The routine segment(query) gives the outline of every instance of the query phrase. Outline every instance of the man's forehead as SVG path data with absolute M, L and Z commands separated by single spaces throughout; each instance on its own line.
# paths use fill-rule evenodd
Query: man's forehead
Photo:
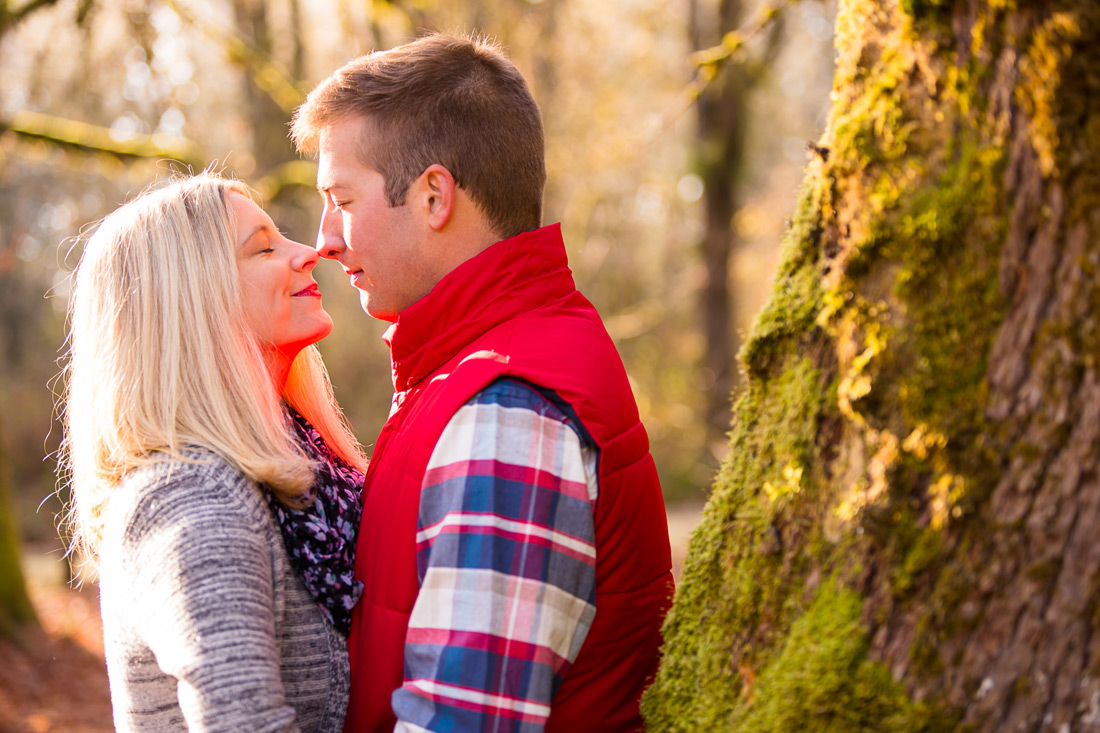
M 319 149 L 328 149 L 332 150 L 345 149 L 351 146 L 359 146 L 365 144 L 371 140 L 375 128 L 367 117 L 360 115 L 349 114 L 331 120 L 320 129 L 317 140 Z
M 333 169 L 336 165 L 331 156 L 326 156 L 322 150 L 318 158 L 316 186 L 322 192 L 335 188 L 339 185 L 340 177 L 337 170 Z
M 367 129 L 366 120 L 356 117 L 347 117 L 336 121 L 321 130 L 318 141 L 318 155 L 317 188 L 323 191 L 342 185 L 347 177 L 363 167 L 362 160 L 363 147 L 367 142 Z
M 359 161 L 355 155 L 335 156 L 329 156 L 321 155 L 318 160 L 316 185 L 318 190 L 323 193 L 328 191 L 355 187 L 357 182 L 361 182 L 363 175 L 369 173 L 370 169 Z

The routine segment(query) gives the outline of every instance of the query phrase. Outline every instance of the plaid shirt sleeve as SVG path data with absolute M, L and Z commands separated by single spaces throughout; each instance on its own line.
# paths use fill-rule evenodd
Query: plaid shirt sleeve
M 595 543 L 593 514 L 597 493 L 597 450 L 582 438 L 573 420 L 545 397 L 524 383 L 502 378 L 479 393 L 454 415 L 435 446 L 422 485 L 417 540 L 417 557 L 421 588 L 411 616 L 406 639 L 404 685 L 392 696 L 398 731 L 542 731 L 555 693 L 583 643 L 595 615 Z

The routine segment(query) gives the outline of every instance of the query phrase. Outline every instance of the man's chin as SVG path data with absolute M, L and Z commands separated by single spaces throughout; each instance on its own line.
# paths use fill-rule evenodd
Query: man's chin
M 365 313 L 373 318 L 391 323 L 396 321 L 396 314 L 389 313 L 384 310 L 377 307 L 371 301 L 367 293 L 361 291 L 360 298 L 361 306 Z

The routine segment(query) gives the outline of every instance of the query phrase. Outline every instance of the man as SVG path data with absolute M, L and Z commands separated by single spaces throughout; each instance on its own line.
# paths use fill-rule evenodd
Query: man
M 390 415 L 375 446 L 366 481 L 355 571 L 366 590 L 354 612 L 349 643 L 353 681 L 346 731 L 511 730 L 621 731 L 641 728 L 638 699 L 657 667 L 660 624 L 673 592 L 668 534 L 659 483 L 623 365 L 595 310 L 574 288 L 558 226 L 540 228 L 545 174 L 541 115 L 523 78 L 499 50 L 483 41 L 436 35 L 346 64 L 316 88 L 295 115 L 292 135 L 299 150 L 318 156 L 318 188 L 325 199 L 317 250 L 342 264 L 370 316 L 388 321 L 395 393 Z

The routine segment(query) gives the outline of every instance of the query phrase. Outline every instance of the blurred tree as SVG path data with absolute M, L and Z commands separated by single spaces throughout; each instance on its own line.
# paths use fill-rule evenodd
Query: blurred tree
M 245 120 L 252 140 L 251 153 L 253 163 L 247 174 L 262 176 L 278 165 L 297 158 L 288 137 L 287 123 L 293 111 L 304 97 L 296 88 L 294 73 L 302 72 L 302 50 L 301 27 L 293 22 L 287 24 L 284 32 L 290 48 L 291 69 L 287 73 L 272 63 L 274 38 L 268 19 L 268 4 L 263 0 L 232 0 L 238 31 L 233 38 L 236 42 L 227 48 L 230 58 L 243 64 L 251 70 L 256 65 L 254 59 L 261 59 L 267 68 L 245 75 Z M 281 81 L 285 90 L 280 93 L 272 84 L 273 78 Z M 292 17 L 297 17 L 298 0 L 291 0 Z
M 730 452 L 692 545 L 666 631 L 665 660 L 644 704 L 650 730 L 838 731 L 1093 730 L 1100 722 L 1100 461 L 1100 75 L 1100 6 L 1091 0 L 1004 2 L 845 0 L 836 27 L 838 58 L 830 120 L 804 185 L 774 290 L 740 356 L 749 381 L 736 404 Z
M 741 171 L 749 80 L 743 64 L 726 64 L 720 70 L 711 68 L 706 73 L 718 75 L 701 94 L 696 106 L 698 122 L 698 170 L 704 186 L 705 228 L 702 243 L 703 259 L 707 275 L 700 297 L 700 308 L 706 345 L 702 366 L 707 397 L 706 421 L 708 426 L 708 440 L 721 439 L 729 427 L 730 410 L 728 396 L 732 393 L 734 369 L 732 365 L 734 329 L 729 276 L 730 258 L 735 245 L 733 217 L 737 209 L 736 184 Z M 716 24 L 703 17 L 702 0 L 692 0 L 689 30 L 693 46 L 700 51 L 710 48 L 739 26 L 742 12 L 740 0 L 719 0 Z
M 732 222 L 741 200 L 739 186 L 743 180 L 747 163 L 744 155 L 751 94 L 778 50 L 781 24 L 770 22 L 765 50 L 756 59 L 745 58 L 745 33 L 739 30 L 745 11 L 743 0 L 718 0 L 716 8 L 707 0 L 691 0 L 688 29 L 693 47 L 697 49 L 704 85 L 696 104 L 698 126 L 696 150 L 697 168 L 703 184 L 705 219 L 701 248 L 706 278 L 700 293 L 700 315 L 706 344 L 702 366 L 708 440 L 723 442 L 729 428 L 731 395 L 736 374 L 732 364 L 736 346 L 734 295 L 730 288 L 731 257 L 740 244 Z M 770 9 L 761 15 L 770 21 L 778 14 Z
M 10 469 L 2 441 L 0 441 L 0 637 L 12 637 L 20 626 L 36 622 L 36 615 L 28 595 L 20 560 L 20 538 L 12 498 Z M 0 428 L 2 428 L 4 415 L 0 414 Z
M 13 501 L 11 468 L 7 456 L 7 436 L 4 430 L 4 411 L 0 411 L 0 637 L 12 637 L 19 627 L 37 621 L 36 615 L 28 594 L 21 563 L 21 538 L 16 507 Z M 30 328 L 22 308 L 1 307 L 0 312 L 4 321 L 0 328 L 0 334 L 4 337 L 2 366 L 6 367 L 10 359 L 18 359 L 23 352 L 21 348 Z M 31 0 L 17 8 L 5 0 L 0 0 L 0 41 L 21 22 L 35 12 L 52 5 L 56 0 Z M 16 259 L 14 250 L 0 240 L 0 291 L 7 294 L 15 290 L 26 290 L 20 287 L 9 288 L 4 285 L 21 285 L 9 277 Z M 4 368 L 2 372 L 7 374 L 10 369 Z

